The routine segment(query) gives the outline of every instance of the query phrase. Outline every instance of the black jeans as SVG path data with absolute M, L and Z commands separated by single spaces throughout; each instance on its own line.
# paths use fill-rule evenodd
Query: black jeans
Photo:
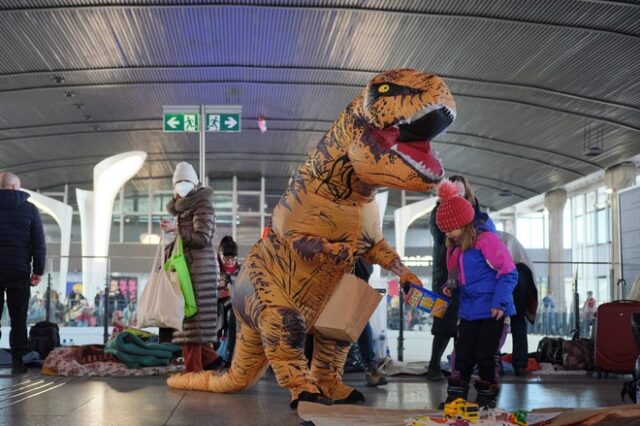
M 514 368 L 526 370 L 528 362 L 527 325 L 525 317 L 512 316 L 511 319 L 511 330 L 513 345 L 513 352 L 512 363 Z
M 376 354 L 374 346 L 373 335 L 371 327 L 368 321 L 366 325 L 358 340 L 358 345 L 362 360 L 365 365 L 370 364 L 375 364 L 377 360 Z
M 10 269 L 0 269 L 0 316 L 1 318 L 6 294 L 6 300 L 10 318 L 11 331 L 10 332 L 10 343 L 12 358 L 13 362 L 22 362 L 22 358 L 26 353 L 28 348 L 27 327 L 27 317 L 30 294 L 30 275 L 26 275 L 22 272 Z
M 468 321 L 461 319 L 458 326 L 458 336 L 455 347 L 456 352 L 455 369 L 459 371 L 462 379 L 466 381 L 470 380 L 475 365 L 477 364 L 479 369 L 479 375 L 482 380 L 495 383 L 495 355 L 498 349 L 499 342 L 503 329 L 504 319 L 496 320 L 492 318 L 490 319 Z

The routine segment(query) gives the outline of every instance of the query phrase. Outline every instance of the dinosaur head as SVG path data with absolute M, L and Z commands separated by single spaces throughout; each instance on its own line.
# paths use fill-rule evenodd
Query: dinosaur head
M 452 95 L 443 80 L 432 74 L 427 74 L 411 69 L 397 69 L 380 74 L 371 80 L 362 93 L 352 104 L 356 131 L 347 152 L 356 173 L 362 181 L 370 185 L 389 187 L 422 192 L 430 190 L 440 181 L 444 173 L 440 161 L 431 150 L 431 141 L 455 120 L 456 108 Z

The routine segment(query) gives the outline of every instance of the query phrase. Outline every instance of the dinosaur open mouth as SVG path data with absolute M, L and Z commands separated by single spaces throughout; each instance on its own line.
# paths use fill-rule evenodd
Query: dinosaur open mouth
M 455 117 L 454 112 L 447 107 L 437 106 L 420 112 L 409 119 L 393 127 L 399 130 L 395 144 L 389 147 L 429 180 L 438 180 L 443 177 L 444 172 L 440 161 L 436 155 L 431 149 L 430 141 L 445 130 L 453 121 Z

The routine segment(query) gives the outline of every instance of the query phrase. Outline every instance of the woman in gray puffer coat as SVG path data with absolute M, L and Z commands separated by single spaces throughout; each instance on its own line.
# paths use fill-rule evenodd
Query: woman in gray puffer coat
M 197 314 L 183 321 L 183 331 L 174 331 L 172 343 L 181 345 L 186 372 L 197 372 L 216 363 L 219 357 L 212 345 L 216 339 L 217 307 L 217 284 L 219 276 L 219 269 L 215 250 L 213 246 L 213 239 L 215 227 L 215 217 L 213 205 L 213 190 L 209 187 L 198 187 L 198 178 L 194 169 L 189 163 L 181 162 L 176 167 L 173 177 L 175 198 L 168 202 L 167 211 L 176 218 L 177 223 L 167 220 L 160 222 L 163 230 L 176 233 L 181 237 L 185 256 L 189 270 L 197 307 Z

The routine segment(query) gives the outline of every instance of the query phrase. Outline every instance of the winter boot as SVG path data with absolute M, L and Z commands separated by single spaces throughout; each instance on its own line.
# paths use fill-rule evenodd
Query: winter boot
M 482 408 L 495 408 L 497 403 L 498 398 L 500 389 L 500 385 L 479 379 L 475 381 L 475 386 L 477 393 L 476 403 Z
M 382 385 L 386 385 L 388 383 L 386 379 L 382 373 L 377 368 L 375 363 L 372 363 L 365 365 L 366 382 L 366 386 L 373 387 Z
M 468 398 L 469 386 L 468 382 L 459 378 L 448 377 L 447 397 L 446 401 L 439 405 L 439 409 L 443 409 L 445 404 L 453 401 L 459 398 L 463 398 L 465 401 Z
M 428 369 L 426 376 L 427 381 L 442 381 L 444 378 L 444 376 L 441 369 L 439 365 L 434 365 L 430 363 Z

